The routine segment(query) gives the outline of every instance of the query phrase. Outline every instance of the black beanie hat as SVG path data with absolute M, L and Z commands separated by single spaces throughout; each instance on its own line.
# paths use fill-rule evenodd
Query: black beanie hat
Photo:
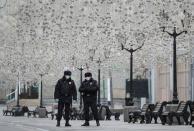
M 71 71 L 67 70 L 68 71 L 64 71 L 64 75 L 70 75 L 71 77 Z
M 92 73 L 88 72 L 86 74 L 85 72 L 85 77 L 92 77 Z

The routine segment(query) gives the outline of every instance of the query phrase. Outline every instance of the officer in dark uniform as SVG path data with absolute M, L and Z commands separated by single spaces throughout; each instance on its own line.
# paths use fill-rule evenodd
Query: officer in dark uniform
M 97 126 L 100 126 L 98 115 L 97 104 L 97 93 L 99 89 L 98 84 L 97 86 L 97 81 L 92 78 L 92 74 L 89 72 L 87 73 L 85 73 L 85 79 L 82 83 L 82 84 L 79 89 L 79 90 L 83 97 L 84 106 L 84 110 L 85 122 L 82 126 L 89 126 L 89 107 L 90 107 L 94 116 L 94 118 L 96 121 Z
M 66 122 L 65 126 L 72 126 L 69 124 L 70 116 L 70 107 L 72 104 L 72 97 L 76 102 L 77 98 L 77 94 L 76 87 L 74 82 L 71 78 L 71 73 L 70 71 L 66 71 L 65 70 L 64 75 L 61 79 L 59 79 L 55 87 L 54 98 L 54 99 L 58 99 L 58 110 L 57 121 L 57 125 L 55 126 L 60 126 L 60 122 L 63 114 L 64 107 L 65 105 L 65 116 Z

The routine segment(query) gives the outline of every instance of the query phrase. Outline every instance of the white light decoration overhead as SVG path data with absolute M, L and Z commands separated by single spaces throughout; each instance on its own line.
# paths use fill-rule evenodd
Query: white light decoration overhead
M 14 73 L 16 77 L 17 72 L 22 72 L 24 79 L 38 78 L 40 73 L 49 73 L 45 79 L 56 79 L 63 71 L 65 66 L 77 72 L 80 72 L 74 68 L 87 65 L 93 71 L 97 71 L 98 65 L 96 62 L 99 58 L 108 60 L 103 62 L 101 68 L 105 70 L 124 70 L 129 68 L 129 55 L 121 51 L 120 42 L 124 41 L 125 36 L 129 39 L 127 43 L 132 43 L 135 47 L 141 43 L 143 36 L 145 44 L 141 50 L 134 55 L 134 65 L 135 71 L 141 71 L 145 68 L 147 69 L 150 65 L 158 63 L 169 63 L 170 54 L 172 53 L 171 48 L 172 42 L 168 35 L 163 34 L 160 27 L 167 26 L 170 32 L 173 26 L 177 26 L 179 31 L 186 27 L 190 35 L 185 35 L 178 38 L 177 45 L 178 50 L 185 50 L 179 58 L 188 58 L 191 47 L 189 40 L 194 28 L 192 11 L 194 7 L 192 0 L 166 0 L 115 0 L 65 0 L 13 0 L 16 2 L 11 2 L 11 0 L 1 0 L 0 5 L 0 71 L 11 77 Z M 124 35 L 118 41 L 118 36 Z M 2 3 L 4 1 L 7 3 Z

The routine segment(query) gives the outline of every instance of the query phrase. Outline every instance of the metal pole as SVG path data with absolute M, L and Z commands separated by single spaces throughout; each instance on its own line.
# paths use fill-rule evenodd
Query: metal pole
M 113 85 L 112 80 L 112 72 L 109 70 L 110 83 L 110 90 L 111 102 L 111 107 L 113 107 L 113 90 L 112 85 L 113 87 L 112 83 Z
M 19 86 L 18 84 L 17 91 L 17 107 L 19 107 Z
M 174 104 L 178 104 L 179 100 L 178 99 L 177 84 L 177 68 L 176 53 L 176 37 L 174 37 L 173 48 L 173 100 L 172 100 Z
M 100 106 L 101 101 L 100 100 L 100 73 L 101 71 L 99 66 L 98 73 L 98 84 L 99 88 L 98 93 L 98 103 Z
M 130 91 L 129 89 L 130 93 L 130 100 L 129 98 L 130 105 L 133 105 L 133 98 L 134 94 L 133 89 L 133 52 L 131 52 L 130 61 Z
M 17 105 L 15 106 L 19 107 L 20 106 L 19 103 L 19 83 L 20 85 L 19 81 L 20 77 L 19 79 L 19 72 L 18 74 L 18 80 L 17 93 Z
M 41 108 L 43 104 L 42 101 L 42 87 L 43 89 L 42 85 L 43 86 L 42 82 L 42 78 L 43 74 L 39 74 L 41 75 L 41 87 L 40 100 L 40 106 Z
M 143 41 L 142 45 L 135 49 L 134 50 L 131 46 L 131 49 L 125 48 L 123 44 L 121 44 L 121 49 L 124 50 L 128 51 L 131 55 L 130 56 L 130 85 L 129 92 L 126 91 L 126 95 L 125 102 L 126 106 L 133 106 L 134 104 L 133 99 L 134 95 L 133 82 L 133 52 L 134 52 L 142 48 L 144 44 L 144 43 Z M 131 96 L 128 96 L 129 95 Z
M 176 32 L 176 27 L 174 27 L 174 31 L 175 32 L 171 33 L 167 31 L 165 31 L 165 27 L 161 27 L 163 28 L 163 32 L 164 32 L 168 33 L 172 38 L 173 36 L 173 98 L 172 102 L 175 104 L 178 104 L 179 100 L 178 99 L 177 84 L 177 68 L 176 53 L 176 37 L 177 37 L 183 33 L 185 33 L 186 35 L 187 31 L 183 31 L 179 33 Z
M 106 94 L 105 89 L 105 79 L 103 75 L 103 98 L 105 101 L 106 97 L 106 95 L 105 92 Z
M 83 68 L 82 67 L 77 69 L 81 70 L 80 71 L 80 87 L 82 83 L 82 81 L 83 77 L 82 79 Z M 82 109 L 82 94 L 80 92 L 80 109 Z
M 152 76 L 151 71 L 149 68 L 148 73 L 149 73 L 148 76 L 148 83 L 149 97 L 149 103 L 152 103 L 152 94 L 153 96 L 152 91 L 152 86 L 151 82 L 152 84 L 151 74 Z
M 194 62 L 193 60 L 191 67 L 191 90 L 192 90 L 191 95 L 191 97 L 192 95 L 191 100 L 194 101 Z

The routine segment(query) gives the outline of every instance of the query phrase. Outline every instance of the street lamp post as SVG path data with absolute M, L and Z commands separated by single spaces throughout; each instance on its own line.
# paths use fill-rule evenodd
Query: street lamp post
M 97 61 L 99 69 L 98 67 L 98 84 L 99 88 L 98 93 L 98 104 L 100 105 L 101 104 L 100 93 L 100 89 L 101 81 L 100 80 L 101 76 L 99 75 L 101 75 L 101 71 L 100 67 L 102 60 L 101 62 L 100 57 L 98 61 Z
M 101 102 L 100 95 L 100 76 L 101 78 L 100 73 L 101 73 L 100 66 L 102 62 L 100 58 L 99 56 L 99 58 L 96 62 L 98 63 L 98 88 L 99 86 L 98 95 L 97 103 L 99 106 Z M 89 58 L 92 62 L 93 61 L 96 50 L 97 49 L 90 49 L 89 52 L 89 56 L 90 54 Z
M 40 93 L 40 107 L 43 107 L 43 97 L 42 99 L 43 93 L 43 86 L 42 77 L 48 73 L 44 73 L 46 74 L 39 74 L 41 78 L 41 82 Z
M 40 95 L 40 106 L 41 108 L 43 104 L 42 99 L 42 91 L 43 87 L 42 80 L 43 74 L 40 74 L 41 78 L 41 82 Z
M 179 100 L 178 99 L 177 82 L 177 68 L 176 53 L 176 38 L 183 33 L 185 33 L 186 35 L 187 31 L 183 31 L 179 33 L 177 33 L 176 28 L 175 26 L 173 32 L 174 33 L 171 33 L 165 30 L 165 27 L 161 27 L 163 28 L 163 32 L 165 32 L 172 37 L 173 37 L 173 98 L 172 102 L 175 104 L 178 104 Z
M 84 68 L 81 66 L 80 68 L 76 68 L 80 71 L 80 86 L 81 86 L 83 79 L 82 75 L 83 77 L 83 72 Z M 82 109 L 82 104 L 83 106 L 82 101 L 82 94 L 80 92 L 80 107 L 78 108 Z
M 17 102 L 16 107 L 20 107 L 19 102 L 19 91 L 20 81 L 19 72 L 18 74 L 18 80 L 17 93 Z
M 128 94 L 125 99 L 125 102 L 126 106 L 133 106 L 134 104 L 133 99 L 134 95 L 133 82 L 133 53 L 142 48 L 144 44 L 144 42 L 141 46 L 135 49 L 134 49 L 131 47 L 130 49 L 126 48 L 125 48 L 123 44 L 121 44 L 122 50 L 125 50 L 129 52 L 130 54 L 130 82 L 129 95 L 127 91 L 127 95 Z
M 100 93 L 101 89 L 101 63 L 105 61 L 106 59 L 110 58 L 110 51 L 106 50 L 105 49 L 104 56 L 105 57 L 102 61 L 99 56 L 98 60 L 96 61 L 98 64 L 98 87 L 99 85 L 98 95 L 97 104 L 100 105 L 101 103 L 101 91 Z M 94 54 L 95 56 L 96 49 L 90 49 L 89 52 L 90 57 L 89 57 L 92 62 L 94 59 Z

